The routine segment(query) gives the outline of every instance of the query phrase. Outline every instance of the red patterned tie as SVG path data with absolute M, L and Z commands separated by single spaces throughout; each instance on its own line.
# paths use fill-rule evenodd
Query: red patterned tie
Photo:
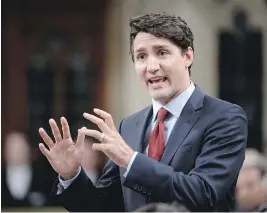
M 160 161 L 161 158 L 165 147 L 164 127 L 164 120 L 166 116 L 168 111 L 166 109 L 162 108 L 161 108 L 158 113 L 157 121 L 155 126 L 153 130 L 150 135 L 149 143 L 148 156 L 158 161 Z

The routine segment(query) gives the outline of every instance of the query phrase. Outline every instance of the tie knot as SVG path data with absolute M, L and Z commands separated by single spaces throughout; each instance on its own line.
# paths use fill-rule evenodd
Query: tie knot
M 168 112 L 165 108 L 160 108 L 159 112 L 158 113 L 157 121 L 159 122 L 163 122 Z

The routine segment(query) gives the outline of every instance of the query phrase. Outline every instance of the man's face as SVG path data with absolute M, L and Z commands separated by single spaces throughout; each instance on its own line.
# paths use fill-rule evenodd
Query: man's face
M 11 133 L 8 137 L 5 143 L 5 159 L 7 164 L 15 166 L 29 164 L 31 163 L 31 152 L 29 143 L 23 135 L 19 133 Z
M 190 78 L 188 68 L 192 63 L 193 59 L 193 50 L 189 47 L 187 51 L 182 55 L 180 48 L 167 39 L 154 36 L 148 33 L 141 32 L 137 34 L 133 43 L 133 50 L 135 69 L 140 80 L 148 91 L 153 99 L 158 101 L 163 105 L 167 104 L 170 100 L 184 91 L 190 84 Z
M 259 169 L 250 167 L 252 168 L 242 168 L 239 175 L 236 187 L 236 192 L 235 196 L 238 203 L 240 207 L 251 211 L 257 209 L 259 205 L 266 201 L 266 197 L 265 193 L 264 188 L 261 182 L 261 174 Z

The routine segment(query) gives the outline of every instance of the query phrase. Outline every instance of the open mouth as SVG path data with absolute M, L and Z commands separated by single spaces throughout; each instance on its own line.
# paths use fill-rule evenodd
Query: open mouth
M 152 84 L 160 83 L 161 82 L 165 82 L 167 79 L 167 77 L 153 77 L 149 79 L 148 82 Z

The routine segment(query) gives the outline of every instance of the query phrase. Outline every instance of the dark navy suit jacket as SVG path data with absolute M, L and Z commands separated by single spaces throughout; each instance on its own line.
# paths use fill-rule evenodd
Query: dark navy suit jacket
M 244 159 L 247 136 L 247 119 L 243 110 L 238 106 L 209 96 L 202 93 L 197 85 L 195 90 L 185 106 L 173 129 L 160 162 L 154 160 L 141 153 L 144 141 L 145 132 L 152 115 L 152 106 L 148 107 L 122 120 L 119 126 L 118 131 L 126 142 L 138 153 L 126 178 L 122 177 L 126 170 L 119 167 L 111 161 L 107 163 L 102 176 L 95 187 L 88 178 L 83 170 L 75 181 L 61 194 L 56 196 L 58 179 L 55 183 L 53 190 L 55 197 L 68 211 L 133 211 L 147 203 L 154 202 L 171 203 L 176 200 L 192 211 L 231 211 L 234 207 L 234 195 L 237 178 Z

